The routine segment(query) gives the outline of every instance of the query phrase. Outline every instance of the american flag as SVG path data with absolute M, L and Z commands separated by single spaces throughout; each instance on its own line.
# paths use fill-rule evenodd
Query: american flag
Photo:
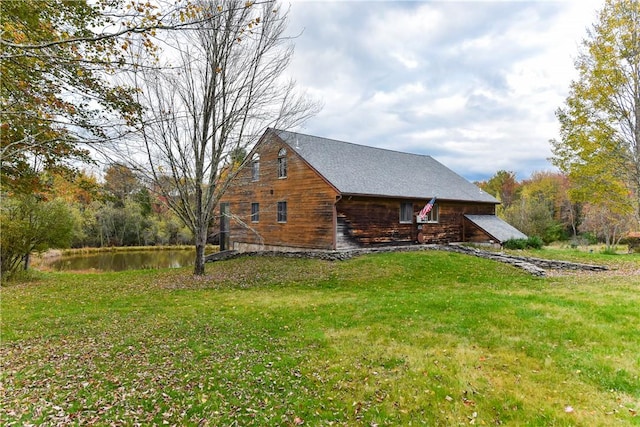
M 418 215 L 419 218 L 422 219 L 431 211 L 436 200 L 436 199 L 435 195 L 423 208 Z

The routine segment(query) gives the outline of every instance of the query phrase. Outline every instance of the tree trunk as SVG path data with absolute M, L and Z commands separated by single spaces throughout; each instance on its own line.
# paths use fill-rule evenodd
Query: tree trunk
M 196 248 L 196 253 L 194 269 L 194 275 L 205 275 L 205 254 L 207 231 L 206 226 L 203 231 L 199 229 L 196 236 L 196 240 L 195 244 Z

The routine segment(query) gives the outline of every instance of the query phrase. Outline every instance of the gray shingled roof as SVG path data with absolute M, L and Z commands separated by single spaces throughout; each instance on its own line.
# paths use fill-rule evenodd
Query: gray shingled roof
M 434 196 L 441 199 L 461 201 L 471 201 L 491 203 L 499 203 L 496 199 L 437 161 L 430 156 L 406 153 L 371 147 L 281 130 L 273 131 L 310 165 L 344 195 L 366 195 L 418 199 L 429 199 Z
M 498 217 L 494 215 L 465 215 L 466 218 L 479 227 L 484 230 L 501 243 L 511 239 L 527 239 L 526 235 Z

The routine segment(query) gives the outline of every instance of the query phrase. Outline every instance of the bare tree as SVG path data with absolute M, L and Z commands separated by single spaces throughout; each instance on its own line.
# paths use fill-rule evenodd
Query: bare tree
M 173 52 L 175 65 L 160 71 L 144 67 L 134 77 L 139 88 L 138 101 L 144 108 L 140 138 L 119 149 L 119 154 L 161 194 L 170 207 L 194 234 L 196 250 L 194 274 L 204 274 L 204 253 L 210 224 L 219 200 L 244 159 L 239 164 L 233 155 L 254 145 L 268 127 L 288 128 L 297 125 L 318 111 L 318 105 L 295 91 L 295 84 L 282 78 L 293 54 L 292 42 L 285 35 L 287 12 L 280 9 L 275 1 L 254 4 L 239 0 L 217 0 L 201 4 L 196 25 L 173 35 L 167 42 L 173 47 L 166 52 Z

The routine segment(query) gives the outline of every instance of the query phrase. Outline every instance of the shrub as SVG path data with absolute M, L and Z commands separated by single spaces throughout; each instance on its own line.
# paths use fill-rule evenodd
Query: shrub
M 529 249 L 527 248 L 537 249 L 541 249 L 543 245 L 543 242 L 541 238 L 536 236 L 533 236 L 526 239 L 509 239 L 503 243 L 503 248 L 507 249 L 516 250 Z
M 527 244 L 527 239 L 509 239 L 503 243 L 503 247 L 506 249 L 510 249 L 514 250 L 521 249 L 525 249 Z
M 29 266 L 29 257 L 32 252 L 41 252 L 49 248 L 68 247 L 72 238 L 74 227 L 74 219 L 70 210 L 64 202 L 59 200 L 45 201 L 33 195 L 25 195 L 17 197 L 6 198 L 0 208 L 0 222 L 2 226 L 2 233 L 0 233 L 0 266 L 3 280 L 7 279 L 22 266 L 26 270 Z
M 640 232 L 631 232 L 621 239 L 619 243 L 628 246 L 628 253 L 640 253 Z
M 541 249 L 543 245 L 543 241 L 540 237 L 536 236 L 531 236 L 533 237 L 529 237 L 526 241 L 526 244 L 527 248 L 537 249 Z
M 558 241 L 566 240 L 568 237 L 566 230 L 562 224 L 555 222 L 553 222 L 545 229 L 542 238 L 545 244 L 549 244 L 553 242 Z
M 580 235 L 582 237 L 587 240 L 587 241 L 589 245 L 593 245 L 598 243 L 598 239 L 596 235 L 590 232 L 586 232 Z
M 606 255 L 617 255 L 617 248 L 614 246 L 610 247 L 604 248 L 600 251 L 601 254 Z

